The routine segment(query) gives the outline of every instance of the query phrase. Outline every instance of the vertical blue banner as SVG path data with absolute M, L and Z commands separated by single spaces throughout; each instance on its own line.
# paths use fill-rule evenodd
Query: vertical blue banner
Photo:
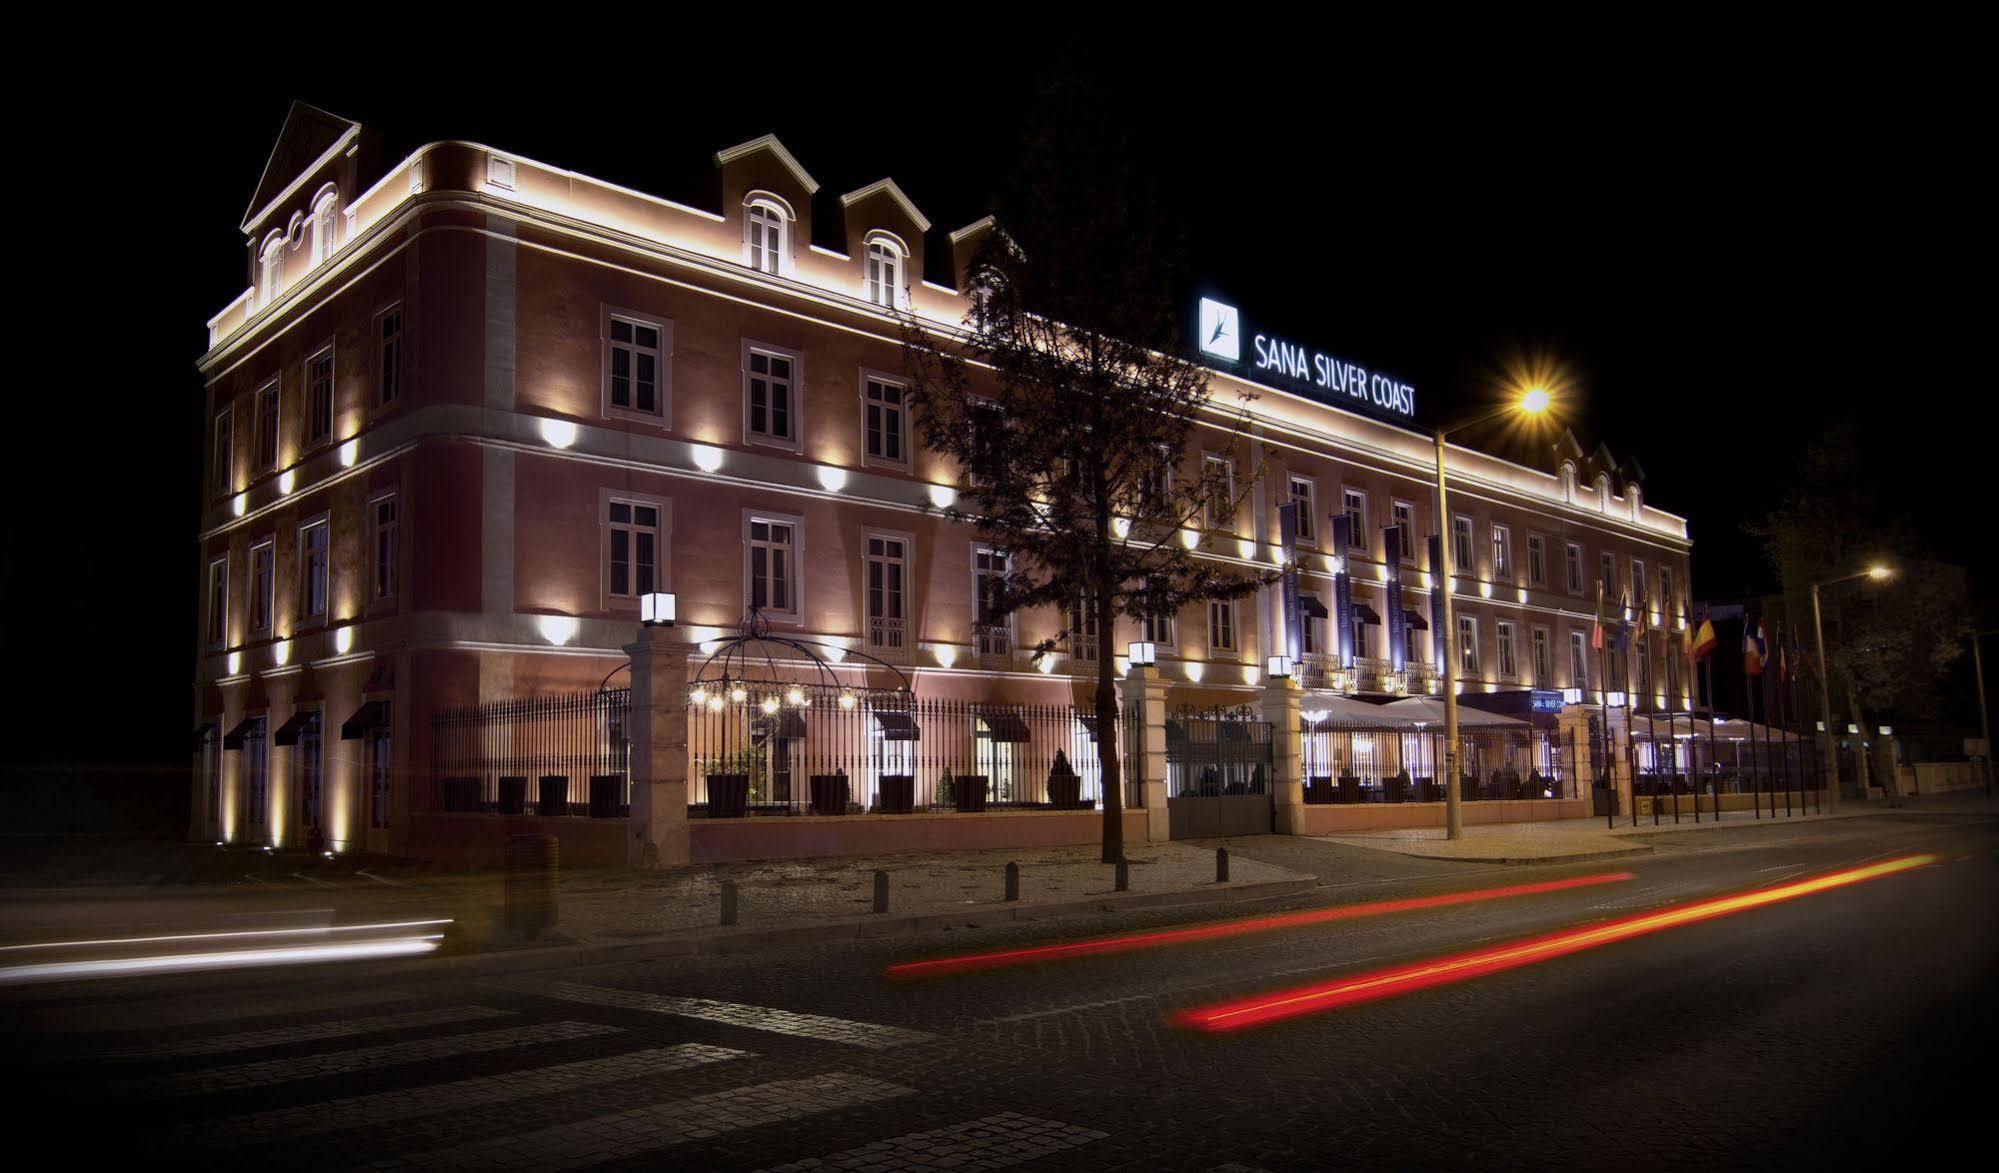
M 1384 526 L 1384 556 L 1387 568 L 1386 601 L 1387 612 L 1382 619 L 1387 629 L 1388 656 L 1392 672 L 1404 672 L 1408 655 L 1407 642 L 1408 628 L 1404 614 L 1402 568 L 1406 537 L 1401 525 Z
M 1354 536 L 1351 532 L 1351 518 L 1342 511 L 1332 517 L 1332 540 L 1340 570 L 1334 575 L 1334 613 L 1335 635 L 1340 667 L 1347 669 L 1352 668 L 1355 654 L 1352 625 L 1351 577 L 1348 560 Z
M 1441 679 L 1451 679 L 1454 675 L 1449 658 L 1451 633 L 1446 631 L 1443 617 L 1444 595 L 1447 585 L 1443 571 L 1443 539 L 1441 535 L 1433 535 L 1428 540 L 1428 557 L 1432 586 L 1430 594 L 1430 610 L 1433 652 L 1433 667 Z
M 1302 638 L 1304 617 L 1301 612 L 1298 575 L 1296 563 L 1297 505 L 1294 501 L 1279 506 L 1280 544 L 1284 567 L 1281 582 L 1281 597 L 1285 631 L 1284 653 L 1294 665 L 1301 660 L 1303 651 Z

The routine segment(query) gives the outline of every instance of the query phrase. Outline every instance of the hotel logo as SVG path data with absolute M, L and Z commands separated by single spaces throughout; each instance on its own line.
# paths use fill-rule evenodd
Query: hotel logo
M 1241 360 L 1241 340 L 1239 314 L 1236 307 L 1204 297 L 1199 302 L 1199 349 L 1208 356 L 1235 362 Z

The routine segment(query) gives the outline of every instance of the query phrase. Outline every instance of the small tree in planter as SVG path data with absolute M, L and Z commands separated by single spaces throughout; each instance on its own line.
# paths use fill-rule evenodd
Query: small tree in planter
M 742 817 L 747 815 L 753 781 L 762 777 L 765 754 L 761 747 L 749 747 L 708 760 L 705 764 L 709 817 Z
M 936 783 L 933 805 L 952 805 L 954 801 L 953 793 L 955 784 L 954 776 L 950 768 L 945 766 Z
M 1057 809 L 1073 809 L 1081 805 L 1080 798 L 1081 781 L 1068 760 L 1064 751 L 1058 748 L 1047 782 L 1047 793 L 1050 804 Z

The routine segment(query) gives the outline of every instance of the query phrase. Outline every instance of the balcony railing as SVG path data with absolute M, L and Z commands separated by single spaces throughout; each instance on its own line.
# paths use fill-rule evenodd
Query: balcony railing
M 908 658 L 908 648 L 904 619 L 898 618 L 869 616 L 868 621 L 866 648 L 869 653 L 886 662 L 897 664 L 906 663 Z
M 974 623 L 973 629 L 977 655 L 982 667 L 1001 668 L 1009 666 L 1012 659 L 1013 643 L 1011 627 L 1004 623 Z

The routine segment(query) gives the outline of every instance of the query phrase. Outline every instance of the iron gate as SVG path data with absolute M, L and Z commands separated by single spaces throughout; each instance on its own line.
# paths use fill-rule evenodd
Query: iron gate
M 1204 713 L 1184 712 L 1166 722 L 1167 792 L 1172 839 L 1183 839 L 1273 833 L 1275 828 L 1273 787 L 1274 769 L 1272 726 L 1243 710 L 1215 710 Z

